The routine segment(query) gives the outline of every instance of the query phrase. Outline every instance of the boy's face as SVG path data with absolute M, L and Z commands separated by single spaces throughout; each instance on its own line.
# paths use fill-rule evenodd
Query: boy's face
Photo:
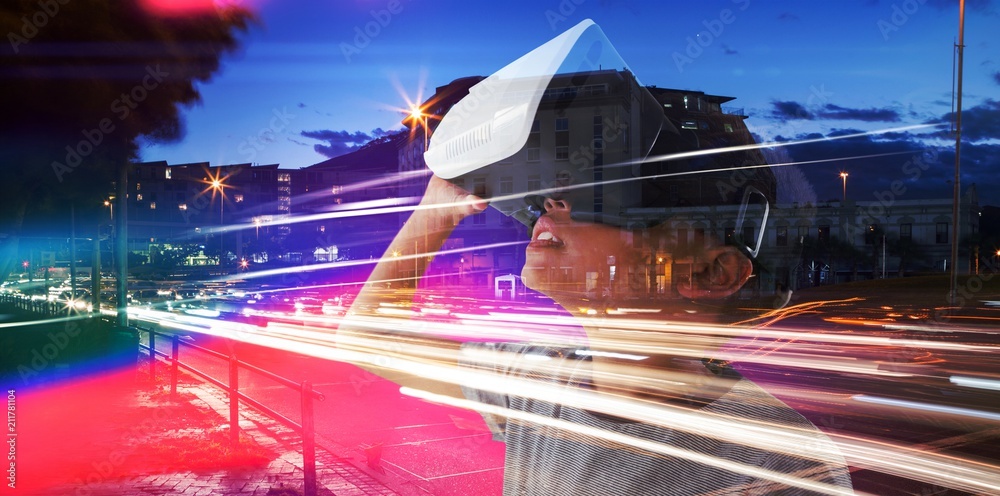
M 690 246 L 681 253 L 676 249 L 677 243 L 670 234 L 657 233 L 661 240 L 652 242 L 659 246 L 655 251 L 666 256 L 664 260 L 653 260 L 653 247 L 641 247 L 642 236 L 615 226 L 575 220 L 571 216 L 572 205 L 567 201 L 546 198 L 544 202 L 544 212 L 532 229 L 531 240 L 526 249 L 522 280 L 527 287 L 541 292 L 561 303 L 577 303 L 581 300 L 597 301 L 627 298 L 643 298 L 659 292 L 656 284 L 670 284 L 678 295 L 691 299 L 714 299 L 729 296 L 739 289 L 751 275 L 752 265 L 747 257 L 731 246 Z M 669 283 L 664 276 L 666 265 L 673 269 Z

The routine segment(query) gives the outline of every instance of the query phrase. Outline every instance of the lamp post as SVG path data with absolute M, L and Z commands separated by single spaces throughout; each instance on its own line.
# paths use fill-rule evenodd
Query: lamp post
M 219 232 L 220 256 L 219 261 L 220 269 L 223 264 L 224 250 L 223 236 L 224 236 L 223 226 L 224 222 L 224 185 L 220 177 L 216 176 L 211 182 L 212 189 L 218 191 L 220 200 L 220 225 Z
M 848 175 L 848 173 L 843 171 L 839 174 L 843 181 L 843 199 L 842 203 L 846 203 L 846 183 Z
M 109 207 L 110 215 L 110 221 L 113 225 L 114 221 L 114 213 L 113 215 L 114 205 L 113 199 L 115 198 L 113 196 L 108 199 L 103 201 L 104 205 L 104 206 Z

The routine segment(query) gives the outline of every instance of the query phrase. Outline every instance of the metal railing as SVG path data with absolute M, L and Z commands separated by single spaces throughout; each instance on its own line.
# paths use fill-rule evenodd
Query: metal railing
M 39 299 L 24 295 L 9 293 L 0 294 L 0 304 L 11 305 L 16 309 L 40 314 L 46 317 L 66 316 L 70 311 L 66 302 L 54 301 L 50 301 L 46 299 Z
M 138 345 L 147 351 L 150 357 L 149 366 L 150 377 L 155 379 L 156 356 L 164 358 L 170 366 L 171 382 L 171 395 L 176 395 L 179 369 L 183 368 L 225 391 L 229 398 L 229 416 L 231 440 L 234 446 L 238 443 L 240 429 L 238 408 L 240 400 L 263 413 L 293 429 L 302 436 L 304 483 L 304 495 L 315 496 L 317 492 L 313 399 L 323 401 L 325 395 L 313 389 L 310 381 L 304 380 L 299 383 L 238 359 L 235 352 L 226 354 L 187 342 L 181 340 L 177 334 L 159 332 L 152 329 L 135 326 L 139 331 L 148 333 L 149 345 Z M 301 413 L 301 424 L 296 422 L 239 391 L 238 371 L 240 367 L 253 371 L 300 393 Z M 229 366 L 228 384 L 188 364 L 181 362 L 179 358 L 180 344 L 228 362 Z M 163 336 L 169 338 L 172 352 L 168 355 L 156 349 L 156 336 Z

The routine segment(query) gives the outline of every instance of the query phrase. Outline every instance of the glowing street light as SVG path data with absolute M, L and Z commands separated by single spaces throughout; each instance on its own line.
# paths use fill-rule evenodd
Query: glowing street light
M 839 174 L 843 181 L 843 203 L 846 203 L 846 183 L 848 175 L 848 173 L 843 171 Z
M 415 125 L 419 124 L 422 129 L 424 137 L 424 150 L 425 152 L 428 144 L 429 134 L 428 120 L 429 115 L 424 113 L 422 109 L 417 105 L 413 105 L 410 109 L 409 118 L 412 119 Z

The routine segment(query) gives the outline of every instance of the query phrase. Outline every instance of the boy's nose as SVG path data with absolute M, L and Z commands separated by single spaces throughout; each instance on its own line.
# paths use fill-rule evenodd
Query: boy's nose
M 568 201 L 559 199 L 545 198 L 543 205 L 546 213 L 549 213 L 561 211 L 569 211 L 571 207 Z

